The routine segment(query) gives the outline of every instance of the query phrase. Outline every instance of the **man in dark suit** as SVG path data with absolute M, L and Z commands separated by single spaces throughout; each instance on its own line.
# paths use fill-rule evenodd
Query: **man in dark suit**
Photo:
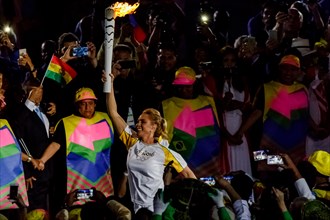
M 49 181 L 51 174 L 51 163 L 48 163 L 43 171 L 40 171 L 34 168 L 32 158 L 40 158 L 50 142 L 49 137 L 49 122 L 46 115 L 41 111 L 40 104 L 42 100 L 43 90 L 38 79 L 32 79 L 25 82 L 23 86 L 27 96 L 25 102 L 23 102 L 13 123 L 13 129 L 20 143 L 21 143 L 22 151 L 28 155 L 28 159 L 23 162 L 24 170 L 28 193 L 29 204 L 29 210 L 37 209 L 43 209 L 48 210 Z

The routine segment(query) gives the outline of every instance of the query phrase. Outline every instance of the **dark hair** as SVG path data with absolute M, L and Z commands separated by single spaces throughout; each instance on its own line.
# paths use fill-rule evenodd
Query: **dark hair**
M 46 40 L 41 43 L 44 44 L 44 50 L 48 52 L 54 52 L 56 51 L 57 45 L 55 41 L 53 40 Z
M 35 87 L 39 87 L 41 83 L 39 79 L 32 77 L 29 78 L 29 79 L 24 82 L 23 83 L 22 87 L 26 95 L 28 95 L 32 88 Z
M 76 41 L 79 42 L 79 38 L 74 34 L 71 32 L 67 32 L 60 35 L 60 37 L 58 39 L 58 51 L 59 51 L 63 48 L 64 44 L 64 43 L 68 42 L 72 42 Z
M 241 197 L 241 198 L 245 200 L 249 200 L 250 195 L 251 197 L 254 182 L 253 181 L 251 178 L 244 173 L 240 173 L 236 175 L 235 174 L 231 182 L 231 184 L 233 187 Z
M 220 55 L 223 59 L 226 55 L 231 54 L 235 55 L 236 59 L 237 57 L 237 49 L 231 46 L 225 46 L 221 48 L 220 51 Z

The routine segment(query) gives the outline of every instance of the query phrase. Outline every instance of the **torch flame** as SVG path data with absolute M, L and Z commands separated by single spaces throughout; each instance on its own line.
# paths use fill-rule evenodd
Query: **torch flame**
M 133 14 L 139 5 L 139 3 L 138 2 L 132 5 L 126 2 L 115 2 L 111 7 L 114 11 L 114 18 L 119 17 L 123 17 L 128 14 Z

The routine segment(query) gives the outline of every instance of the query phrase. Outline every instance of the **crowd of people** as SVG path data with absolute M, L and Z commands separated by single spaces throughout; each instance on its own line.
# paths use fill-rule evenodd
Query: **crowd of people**
M 112 59 L 107 61 L 104 22 L 100 14 L 106 6 L 95 2 L 93 13 L 81 19 L 75 28 L 51 39 L 45 39 L 40 46 L 40 59 L 30 56 L 28 51 L 17 48 L 17 37 L 0 29 L 0 219 L 134 219 L 240 219 L 273 220 L 330 219 L 330 69 L 330 14 L 328 1 L 303 0 L 299 1 L 266 0 L 262 5 L 261 11 L 246 22 L 247 33 L 235 38 L 230 31 L 230 14 L 226 10 L 214 8 L 209 1 L 201 1 L 199 15 L 188 23 L 184 11 L 174 0 L 162 0 L 141 4 L 136 13 L 116 18 Z M 77 49 L 85 48 L 85 53 L 72 53 Z M 111 72 L 105 71 L 107 63 L 111 63 Z

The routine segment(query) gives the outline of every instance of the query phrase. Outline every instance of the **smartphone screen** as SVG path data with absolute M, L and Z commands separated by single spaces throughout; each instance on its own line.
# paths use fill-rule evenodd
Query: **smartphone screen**
M 211 186 L 214 186 L 216 183 L 215 179 L 213 178 L 215 177 L 209 176 L 207 177 L 202 177 L 198 179 L 200 180 L 207 184 Z
M 267 164 L 270 165 L 278 165 L 283 164 L 283 160 L 281 156 L 279 155 L 268 155 L 267 158 Z
M 92 189 L 81 189 L 77 190 L 76 194 L 76 198 L 79 199 L 87 199 L 93 197 L 94 193 L 94 190 Z
M 27 51 L 24 47 L 23 49 L 19 49 L 19 56 L 22 58 L 23 55 L 27 53 Z
M 18 192 L 18 186 L 17 184 L 14 184 L 10 185 L 10 187 L 9 200 L 17 200 Z
M 72 56 L 77 57 L 81 57 L 88 56 L 88 47 L 75 47 L 73 48 L 72 49 Z
M 267 151 L 265 150 L 259 150 L 257 151 L 253 151 L 254 162 L 255 161 L 259 161 L 268 159 L 267 158 Z
M 226 175 L 222 177 L 224 178 L 224 179 L 230 183 L 231 183 L 231 180 L 235 177 L 231 175 Z

